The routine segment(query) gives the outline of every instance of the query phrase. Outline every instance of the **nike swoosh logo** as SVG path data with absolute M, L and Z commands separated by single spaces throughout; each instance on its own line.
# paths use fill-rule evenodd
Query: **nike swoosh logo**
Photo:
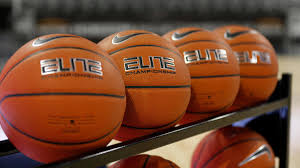
M 175 40 L 173 41 L 179 40 L 187 36 L 188 35 L 189 35 L 196 32 L 200 32 L 202 30 L 190 30 L 192 31 L 188 31 L 183 33 L 176 33 L 178 32 L 173 33 L 171 38 L 173 39 L 171 40 Z
M 32 45 L 35 46 L 40 46 L 48 42 L 59 38 L 71 37 L 80 38 L 77 36 L 67 35 L 64 35 L 60 36 L 56 36 L 43 39 L 41 39 L 39 38 L 34 41 L 33 41 Z
M 228 29 L 224 35 L 225 38 L 228 39 L 232 39 L 244 34 L 252 33 L 256 33 L 257 32 L 252 30 L 242 31 L 231 33 Z
M 119 37 L 118 33 L 114 38 L 113 36 L 112 43 L 113 44 L 118 44 L 123 42 L 129 39 L 130 38 L 134 37 L 135 36 L 146 34 L 152 34 L 150 33 L 132 33 L 134 34 L 130 34 L 125 36 Z
M 272 153 L 270 148 L 267 145 L 263 145 L 259 147 L 256 151 L 251 154 L 245 159 L 241 162 L 240 161 L 239 167 L 240 167 L 253 160 L 254 160 L 259 157 L 265 154 L 267 154 L 269 159 L 273 158 L 272 157 Z

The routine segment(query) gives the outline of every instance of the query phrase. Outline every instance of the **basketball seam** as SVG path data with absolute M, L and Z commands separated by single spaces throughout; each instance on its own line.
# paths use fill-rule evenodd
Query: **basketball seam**
M 32 42 L 32 45 L 35 46 L 39 46 L 44 44 L 50 41 L 51 41 L 61 38 L 71 38 L 69 37 L 74 38 L 81 38 L 80 36 L 72 35 L 59 35 L 57 36 L 49 37 L 45 39 L 40 39 L 40 37 L 39 37 Z M 43 40 L 45 41 L 41 43 L 43 44 L 35 44 L 36 41 L 43 41 Z
M 136 89 L 141 88 L 189 88 L 192 86 L 190 85 L 178 85 L 176 86 L 125 86 L 125 88 L 138 88 Z
M 229 74 L 227 75 L 219 75 L 205 76 L 191 76 L 191 79 L 206 78 L 214 78 L 225 77 L 229 77 L 240 76 L 240 74 Z
M 128 47 L 118 49 L 109 53 L 109 55 L 112 55 L 120 51 L 125 50 L 130 48 L 141 47 L 156 47 L 168 50 L 169 51 L 170 51 L 175 54 L 181 58 L 181 57 L 180 53 L 177 52 L 172 50 L 172 49 L 165 47 L 156 45 L 144 44 L 143 45 L 139 45 L 127 46 Z
M 172 168 L 176 168 L 172 165 L 174 164 L 169 160 L 167 160 L 167 161 L 171 167 Z
M 211 161 L 214 159 L 220 154 L 226 150 L 236 145 L 244 143 L 251 141 L 264 141 L 264 139 L 260 138 L 248 138 L 250 139 L 246 139 L 238 141 L 227 146 L 223 148 L 217 152 L 207 161 L 203 164 L 202 168 L 205 168 L 209 163 Z
M 118 33 L 113 37 L 111 41 L 112 41 L 112 44 L 120 44 L 134 37 L 141 35 L 152 34 L 153 36 L 153 33 L 149 32 L 140 32 L 138 33 L 133 33 L 126 35 L 122 35 L 124 36 L 119 37 L 119 33 Z M 116 37 L 120 39 L 121 37 L 121 39 L 125 37 L 126 37 L 125 40 L 121 40 L 120 42 L 115 42 L 115 39 Z
M 246 63 L 239 63 L 239 66 L 274 66 L 271 64 L 260 64 Z
M 151 156 L 149 155 L 148 155 L 145 160 L 143 166 L 143 168 L 146 168 L 148 162 Z
M 179 47 L 181 47 L 185 45 L 190 43 L 203 42 L 210 42 L 220 44 L 226 47 L 226 48 L 231 50 L 230 46 L 227 44 L 219 41 L 213 40 L 192 40 L 194 41 L 189 41 L 182 43 L 176 45 L 177 49 Z
M 13 97 L 21 97 L 38 96 L 46 96 L 63 95 L 67 95 L 84 96 L 102 96 L 118 98 L 125 98 L 125 96 L 119 95 L 110 94 L 100 93 L 89 93 L 77 92 L 79 93 L 71 92 L 47 92 L 45 93 L 41 92 L 39 93 L 29 93 L 15 94 L 11 94 L 4 96 L 0 101 L 0 105 L 5 99 Z
M 208 139 L 212 136 L 216 134 L 216 131 L 213 132 L 205 137 L 205 141 L 203 145 L 202 146 L 201 150 L 197 153 L 196 161 L 193 165 L 193 168 L 197 168 L 197 167 L 199 160 L 199 159 L 201 155 L 204 150 L 204 146 L 205 148 L 207 143 L 208 143 Z
M 112 130 L 100 137 L 92 140 L 80 142 L 72 143 L 73 142 L 68 143 L 56 142 L 41 139 L 28 134 L 22 131 L 16 127 L 10 122 L 7 120 L 1 110 L 0 109 L 0 114 L 2 117 L 8 124 L 10 126 L 18 132 L 25 136 L 26 136 L 34 140 L 49 144 L 60 145 L 64 146 L 79 145 L 91 143 L 95 142 L 102 139 L 106 137 L 112 133 L 119 127 L 122 122 L 121 120 Z
M 228 44 L 232 47 L 233 47 L 241 45 L 248 45 L 246 44 L 253 45 L 260 45 L 272 50 L 273 50 L 273 48 L 263 43 L 251 42 L 240 42 L 238 43 L 234 43 Z
M 239 77 L 244 78 L 270 78 L 277 77 L 277 74 L 274 74 L 272 75 L 258 76 L 246 75 L 242 75 Z
M 189 30 L 185 32 L 179 33 L 175 31 L 176 32 L 172 33 L 171 38 L 174 42 L 175 41 L 185 38 L 190 35 L 194 33 L 201 32 L 205 31 L 203 30 L 199 30 L 198 28 L 194 28 L 194 29 Z M 182 36 L 176 39 L 174 39 L 174 35 L 177 34 L 178 35 L 179 34 Z
M 124 124 L 121 125 L 124 127 L 125 127 L 133 129 L 158 129 L 166 127 L 175 123 L 182 118 L 185 113 L 185 110 L 180 116 L 171 122 L 167 124 L 161 126 L 148 128 L 141 127 L 137 127 Z
M 48 48 L 46 49 L 37 51 L 33 53 L 32 53 L 25 57 L 21 60 L 13 65 L 6 73 L 2 79 L 0 81 L 0 85 L 2 84 L 4 80 L 11 71 L 17 66 L 29 58 L 30 58 L 40 53 L 47 51 L 58 49 L 77 49 L 87 51 L 97 55 L 103 58 L 108 61 L 111 65 L 118 70 L 118 69 L 112 61 L 108 58 L 99 53 L 92 50 L 91 50 L 84 48 L 68 46 L 61 46 L 59 47 Z

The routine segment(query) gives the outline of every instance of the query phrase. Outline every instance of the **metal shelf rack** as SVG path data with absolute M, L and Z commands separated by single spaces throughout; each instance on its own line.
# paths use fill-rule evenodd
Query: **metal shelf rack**
M 276 89 L 268 102 L 254 107 L 211 118 L 207 120 L 176 127 L 160 132 L 133 140 L 120 143 L 103 148 L 88 154 L 84 156 L 73 160 L 50 164 L 32 164 L 41 168 L 66 168 L 97 167 L 123 158 L 167 145 L 205 132 L 211 130 L 234 124 L 244 124 L 262 134 L 269 142 L 273 148 L 276 156 L 280 159 L 280 168 L 288 168 L 289 152 L 289 135 L 291 111 L 291 92 L 292 74 L 283 74 L 282 79 L 278 81 Z M 0 166 L 1 164 L 1 158 L 15 155 L 19 153 L 8 140 L 0 142 Z M 244 122 L 246 118 L 248 122 Z M 14 162 L 18 161 L 16 158 Z

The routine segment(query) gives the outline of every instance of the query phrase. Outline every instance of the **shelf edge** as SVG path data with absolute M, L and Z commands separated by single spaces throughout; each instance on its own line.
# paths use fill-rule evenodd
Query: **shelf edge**
M 39 166 L 42 167 L 50 167 L 69 168 L 92 167 L 98 167 L 117 160 L 133 155 L 144 152 L 167 145 L 211 130 L 223 127 L 244 119 L 257 116 L 280 108 L 288 105 L 288 98 L 284 98 L 268 103 L 267 103 L 247 109 L 236 112 L 231 113 L 222 115 L 202 122 L 194 123 L 173 128 L 169 129 L 165 131 L 140 138 L 122 143 L 117 144 L 109 146 L 94 154 L 83 157 L 79 159 L 62 163 L 58 163 Z

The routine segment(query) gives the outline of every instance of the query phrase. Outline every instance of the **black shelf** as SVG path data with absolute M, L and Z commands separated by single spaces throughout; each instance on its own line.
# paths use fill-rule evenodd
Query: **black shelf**
M 278 123 L 273 123 L 279 125 L 281 130 L 275 130 L 276 134 L 283 137 L 273 146 L 275 153 L 280 159 L 280 168 L 288 168 L 289 133 L 290 117 L 291 91 L 291 74 L 283 74 L 282 80 L 278 82 L 276 90 L 269 101 L 263 104 L 243 110 L 222 115 L 207 120 L 176 127 L 157 133 L 147 136 L 106 147 L 80 158 L 74 160 L 57 163 L 42 165 L 38 167 L 49 167 L 66 168 L 97 167 L 126 157 L 144 152 L 170 144 L 205 132 L 211 130 L 223 127 L 248 118 L 264 115 L 271 111 L 277 110 L 286 106 L 288 109 L 284 118 L 279 118 Z M 17 152 L 16 150 L 12 148 L 8 151 L 0 151 L 0 156 L 8 155 Z M 0 143 L 0 149 L 10 144 L 8 140 L 4 142 Z M 277 116 L 277 112 L 273 114 Z

